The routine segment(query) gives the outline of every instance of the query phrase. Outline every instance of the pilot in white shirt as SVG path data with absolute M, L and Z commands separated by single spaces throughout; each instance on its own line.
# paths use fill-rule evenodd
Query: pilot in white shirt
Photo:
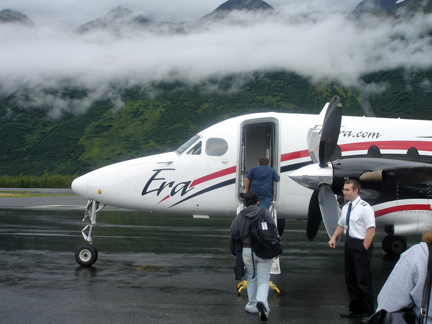
M 368 317 L 374 313 L 374 296 L 370 266 L 373 247 L 373 240 L 375 233 L 375 218 L 373 209 L 367 202 L 363 201 L 359 195 L 361 186 L 357 180 L 347 180 L 344 185 L 343 191 L 345 198 L 350 202 L 342 208 L 342 212 L 338 222 L 338 226 L 329 242 L 330 248 L 335 248 L 337 238 L 345 232 L 346 236 L 345 249 L 345 280 L 350 298 L 349 313 L 341 313 L 341 317 L 363 317 L 362 323 L 366 323 Z

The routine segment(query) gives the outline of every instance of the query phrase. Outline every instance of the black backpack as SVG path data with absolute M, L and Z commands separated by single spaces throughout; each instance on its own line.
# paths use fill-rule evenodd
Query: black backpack
M 263 259 L 272 259 L 282 254 L 281 239 L 276 225 L 273 221 L 269 222 L 265 221 L 263 217 L 266 212 L 265 208 L 261 210 L 257 220 L 253 222 L 250 226 L 250 233 L 251 245 L 253 250 L 257 256 Z

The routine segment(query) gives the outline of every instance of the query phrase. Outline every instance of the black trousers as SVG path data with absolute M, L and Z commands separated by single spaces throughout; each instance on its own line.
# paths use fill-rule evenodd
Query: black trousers
M 370 271 L 372 251 L 373 251 L 373 243 L 366 252 L 362 241 L 364 240 L 348 238 L 345 244 L 345 280 L 350 299 L 349 311 L 356 313 L 362 313 L 368 316 L 374 313 L 374 296 L 371 272 Z

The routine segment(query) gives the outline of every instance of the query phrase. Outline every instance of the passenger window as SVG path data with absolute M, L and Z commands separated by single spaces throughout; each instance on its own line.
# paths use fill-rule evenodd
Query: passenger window
M 200 155 L 201 153 L 202 146 L 202 142 L 201 141 L 198 143 L 191 149 L 186 153 L 189 155 Z
M 227 152 L 228 148 L 228 144 L 224 139 L 220 138 L 209 138 L 206 143 L 206 154 L 210 156 L 221 156 L 225 154 Z

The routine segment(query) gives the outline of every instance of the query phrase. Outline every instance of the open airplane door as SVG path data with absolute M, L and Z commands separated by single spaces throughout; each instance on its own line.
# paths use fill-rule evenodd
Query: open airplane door
M 280 170 L 279 135 L 279 119 L 272 117 L 265 118 L 247 119 L 242 122 L 240 132 L 241 136 L 240 140 L 238 164 L 238 201 L 242 204 L 244 189 L 244 181 L 250 169 L 258 165 L 258 161 L 260 157 L 265 156 L 269 159 L 269 166 L 276 170 L 279 174 Z M 277 186 L 274 186 L 273 193 L 273 200 L 277 201 Z

